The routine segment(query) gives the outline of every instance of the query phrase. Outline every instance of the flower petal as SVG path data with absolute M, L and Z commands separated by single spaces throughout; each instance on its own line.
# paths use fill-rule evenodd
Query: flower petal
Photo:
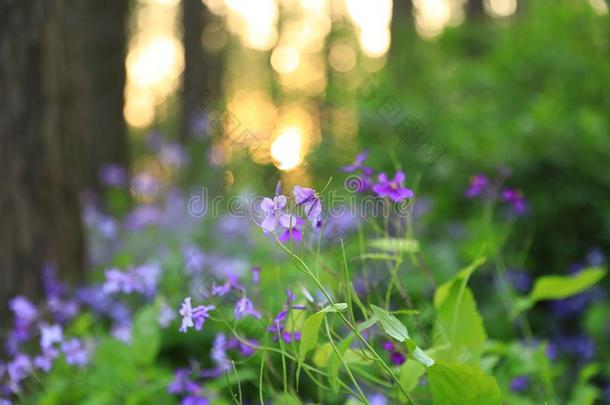
M 277 218 L 273 215 L 268 215 L 262 222 L 260 226 L 266 232 L 273 232 L 275 229 L 277 225 Z

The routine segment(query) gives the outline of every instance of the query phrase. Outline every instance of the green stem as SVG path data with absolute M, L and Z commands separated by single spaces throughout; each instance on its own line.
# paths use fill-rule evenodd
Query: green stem
M 375 350 L 361 335 L 355 326 L 341 313 L 337 311 L 337 313 L 341 319 L 363 345 L 372 353 L 376 360 L 380 363 L 382 368 L 387 372 L 394 381 L 410 403 L 415 404 L 415 403 L 411 398 L 409 394 L 401 384 L 399 379 L 396 375 Z M 322 284 L 309 268 L 305 262 L 282 244 L 276 233 L 275 237 L 277 242 L 283 250 L 287 253 L 303 267 L 302 271 L 306 273 L 313 281 L 326 298 L 331 305 L 335 305 L 336 304 L 334 300 L 326 290 Z

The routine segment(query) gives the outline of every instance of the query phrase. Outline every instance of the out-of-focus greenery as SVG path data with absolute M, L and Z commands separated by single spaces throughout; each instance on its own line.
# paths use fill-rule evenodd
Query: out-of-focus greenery
M 608 249 L 610 241 L 610 171 L 605 168 L 610 157 L 610 25 L 608 16 L 598 16 L 585 1 L 556 1 L 551 4 L 540 2 L 520 2 L 521 12 L 512 21 L 468 20 L 460 27 L 448 30 L 439 41 L 429 42 L 419 39 L 410 25 L 399 25 L 393 36 L 393 46 L 388 66 L 379 77 L 380 96 L 372 103 L 362 103 L 364 109 L 374 109 L 387 97 L 395 97 L 403 107 L 423 124 L 427 133 L 435 137 L 446 149 L 446 153 L 433 164 L 416 167 L 412 174 L 421 171 L 427 189 L 442 182 L 433 214 L 458 216 L 463 208 L 464 178 L 478 172 L 493 173 L 500 164 L 510 167 L 514 173 L 508 182 L 523 189 L 533 208 L 532 215 L 535 228 L 529 230 L 532 243 L 527 265 L 538 272 L 559 271 L 597 244 Z M 391 145 L 403 161 L 418 161 L 417 154 L 386 125 L 384 132 L 379 130 L 380 119 L 373 111 L 360 137 L 362 145 L 376 148 L 381 144 Z M 383 151 L 375 158 L 386 159 Z

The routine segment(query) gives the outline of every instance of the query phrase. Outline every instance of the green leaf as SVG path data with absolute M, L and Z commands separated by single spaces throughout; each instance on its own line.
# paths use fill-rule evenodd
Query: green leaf
M 341 364 L 341 360 L 338 354 L 331 347 L 332 353 L 328 362 L 328 369 L 329 381 L 331 386 L 336 393 L 339 387 L 338 382 L 338 376 L 339 368 Z M 355 334 L 351 334 L 342 340 L 337 346 L 337 351 L 343 356 L 355 338 Z
M 406 326 L 402 323 L 393 315 L 389 313 L 385 310 L 375 305 L 371 305 L 371 307 L 375 316 L 380 322 L 382 327 L 386 333 L 398 341 L 403 342 L 410 337 L 409 336 Z
M 142 364 L 150 364 L 154 363 L 160 348 L 161 342 L 161 334 L 157 320 L 156 311 L 153 306 L 149 306 L 142 309 L 136 314 L 133 329 L 133 342 L 132 349 L 135 361 Z
M 349 304 L 345 303 L 336 303 L 325 307 L 325 308 L 319 311 L 319 313 L 340 312 L 347 310 Z
M 421 377 L 426 371 L 426 367 L 415 361 L 411 360 L 408 360 L 401 366 L 399 376 L 400 382 L 403 387 L 407 392 L 411 392 L 418 384 Z
M 345 303 L 335 303 L 324 308 L 306 319 L 301 330 L 302 335 L 301 338 L 301 342 L 299 350 L 299 355 L 300 361 L 303 361 L 308 352 L 316 346 L 320 327 L 326 313 L 345 311 L 349 306 Z
M 374 248 L 387 252 L 396 252 L 413 253 L 419 251 L 419 244 L 417 240 L 411 239 L 389 238 L 380 238 L 369 241 L 369 245 Z
M 577 294 L 589 288 L 599 281 L 606 273 L 605 268 L 594 267 L 583 270 L 575 275 L 567 276 L 544 276 L 537 279 L 533 289 L 529 296 L 531 300 L 535 301 L 544 300 L 563 299 Z
M 485 375 L 479 367 L 475 366 L 438 362 L 428 369 L 428 379 L 433 399 L 433 404 L 446 405 L 493 405 L 502 403 L 501 393 L 495 378 Z
M 323 312 L 318 312 L 308 317 L 305 321 L 301 330 L 302 335 L 299 350 L 299 360 L 303 362 L 308 352 L 316 346 L 320 327 L 325 315 Z
M 445 300 L 452 285 L 457 282 L 466 282 L 466 285 L 470 277 L 481 265 L 485 263 L 486 259 L 485 257 L 479 256 L 467 267 L 463 269 L 456 275 L 451 279 L 438 287 L 435 292 L 434 301 L 434 305 L 438 308 L 443 302 Z
M 439 351 L 439 357 L 446 360 L 462 362 L 477 361 L 484 348 L 487 337 L 483 323 L 477 308 L 474 297 L 470 289 L 465 286 L 466 279 L 453 283 L 445 298 L 437 309 L 437 323 L 435 328 L 436 342 L 451 344 L 447 350 Z
M 569 276 L 542 276 L 537 279 L 532 290 L 528 296 L 518 301 L 516 306 L 512 314 L 513 317 L 521 312 L 530 308 L 538 301 L 562 299 L 567 298 L 580 293 L 594 285 L 605 276 L 606 270 L 600 267 L 591 267 Z
M 434 365 L 435 361 L 431 358 L 420 348 L 416 346 L 415 347 L 410 353 L 414 359 L 422 365 L 426 367 L 430 367 Z

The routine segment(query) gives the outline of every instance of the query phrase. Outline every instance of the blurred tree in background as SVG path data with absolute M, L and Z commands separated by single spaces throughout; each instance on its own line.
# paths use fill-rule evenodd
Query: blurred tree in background
M 125 76 L 124 64 L 125 26 L 128 9 L 128 1 L 105 2 L 101 1 L 86 2 L 63 0 L 30 0 L 22 1 L 2 0 L 0 4 L 0 110 L 3 155 L 0 162 L 4 180 L 0 190 L 0 203 L 2 214 L 0 233 L 0 300 L 4 302 L 17 292 L 34 295 L 41 291 L 42 271 L 46 263 L 56 264 L 63 279 L 75 282 L 83 279 L 85 250 L 80 216 L 79 191 L 98 188 L 98 172 L 103 163 L 114 162 L 127 166 L 129 151 L 122 111 Z

